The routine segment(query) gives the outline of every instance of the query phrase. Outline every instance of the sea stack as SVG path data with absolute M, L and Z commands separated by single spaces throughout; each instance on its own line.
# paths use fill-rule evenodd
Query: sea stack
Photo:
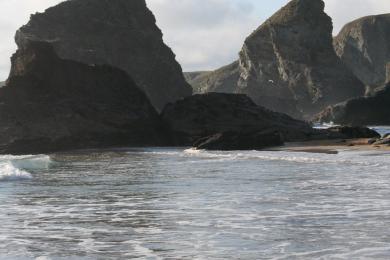
M 144 93 L 140 90 L 125 71 L 106 65 L 88 65 L 74 61 L 59 59 L 51 45 L 45 42 L 37 42 L 29 41 L 12 56 L 12 67 L 9 79 L 4 87 L 0 88 L 0 153 L 22 154 L 54 152 L 72 149 L 101 148 L 115 146 L 131 146 L 164 145 L 163 129 L 161 126 L 159 116 Z
M 237 86 L 234 92 L 247 94 L 258 104 L 278 112 L 286 113 L 297 118 L 309 118 L 329 105 L 341 102 L 347 99 L 364 95 L 365 91 L 364 85 L 353 74 L 350 70 L 345 67 L 336 54 L 333 48 L 332 30 L 333 28 L 331 19 L 324 11 L 324 2 L 320 0 L 293 0 L 275 14 L 250 35 L 246 40 L 239 56 L 236 70 L 231 68 L 225 73 L 219 73 L 223 75 L 231 72 L 238 77 Z M 209 80 L 206 75 L 203 81 L 207 81 L 211 89 L 230 84 L 231 76 L 226 84 L 223 76 L 218 80 Z
M 334 42 L 335 49 L 337 54 L 353 73 L 367 86 L 369 90 L 374 90 L 382 86 L 386 83 L 388 63 L 390 62 L 390 14 L 385 14 L 381 15 L 371 16 L 361 18 L 345 25 L 338 35 L 335 37 Z
M 164 44 L 161 31 L 156 25 L 155 17 L 147 7 L 145 0 L 74 0 L 66 1 L 48 9 L 43 13 L 33 14 L 29 22 L 18 30 L 15 37 L 18 47 L 23 48 L 31 41 L 42 41 L 50 43 L 59 57 L 88 64 L 107 64 L 121 69 L 127 72 L 135 82 L 147 95 L 157 110 L 161 110 L 165 104 L 172 102 L 192 94 L 192 89 L 184 78 L 181 67 L 175 59 L 174 53 Z

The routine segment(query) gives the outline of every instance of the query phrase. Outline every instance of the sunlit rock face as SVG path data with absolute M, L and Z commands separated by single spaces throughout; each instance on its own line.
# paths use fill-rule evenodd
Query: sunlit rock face
M 293 0 L 275 14 L 250 35 L 245 41 L 237 62 L 211 73 L 203 74 L 199 77 L 189 80 L 196 90 L 200 88 L 202 93 L 209 91 L 243 93 L 248 95 L 258 104 L 278 112 L 286 113 L 297 118 L 309 118 L 320 111 L 328 105 L 338 103 L 350 98 L 364 95 L 365 90 L 364 86 L 340 60 L 333 49 L 332 30 L 332 22 L 330 17 L 324 13 L 324 2 L 320 0 Z M 230 86 L 234 84 L 234 89 Z
M 388 74 L 390 58 L 390 14 L 364 17 L 356 20 L 346 25 L 334 39 L 334 44 L 336 52 L 338 55 L 347 66 L 366 86 L 373 90 L 384 85 L 388 80 Z
M 240 79 L 238 85 L 239 92 L 248 94 L 258 103 L 276 111 L 284 112 L 299 117 L 307 117 L 319 111 L 327 105 L 340 102 L 349 98 L 364 95 L 364 86 L 341 62 L 335 53 L 332 43 L 332 22 L 330 17 L 324 13 L 324 2 L 320 0 L 293 0 L 275 14 L 246 39 L 244 46 L 240 54 Z

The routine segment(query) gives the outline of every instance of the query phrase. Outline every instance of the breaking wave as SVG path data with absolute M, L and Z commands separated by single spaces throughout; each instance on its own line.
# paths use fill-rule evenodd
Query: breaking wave
M 3 156 L 0 156 L 0 181 L 13 181 L 33 179 L 32 174 L 28 171 L 32 170 L 43 169 L 47 169 L 51 163 L 50 157 L 46 155 L 38 155 L 34 156 L 30 155 L 26 156 L 16 156 L 7 155 Z

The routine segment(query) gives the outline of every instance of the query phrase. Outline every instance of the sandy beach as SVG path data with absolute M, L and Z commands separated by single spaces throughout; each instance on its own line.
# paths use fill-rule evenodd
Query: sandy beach
M 272 150 L 284 151 L 301 152 L 315 153 L 334 154 L 338 154 L 339 150 L 362 151 L 371 151 L 375 150 L 380 151 L 390 151 L 390 145 L 369 145 L 368 142 L 369 139 L 359 139 L 343 140 L 322 140 L 318 141 L 298 142 L 294 142 L 286 143 L 286 145 Z

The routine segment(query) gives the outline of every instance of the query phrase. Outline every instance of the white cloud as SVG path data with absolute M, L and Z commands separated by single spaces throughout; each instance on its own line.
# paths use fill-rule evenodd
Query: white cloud
M 212 69 L 237 59 L 238 52 L 246 36 L 258 26 L 259 22 L 254 11 L 253 1 L 245 0 L 196 0 L 148 0 L 148 6 L 154 11 L 158 24 L 162 29 L 164 33 L 164 39 L 167 44 L 172 47 L 179 61 L 183 66 L 184 70 L 199 70 Z
M 390 13 L 390 0 L 325 0 L 326 6 L 326 12 L 333 18 L 334 26 L 334 33 L 337 34 L 345 24 L 351 21 L 364 16 L 380 14 L 385 13 Z

